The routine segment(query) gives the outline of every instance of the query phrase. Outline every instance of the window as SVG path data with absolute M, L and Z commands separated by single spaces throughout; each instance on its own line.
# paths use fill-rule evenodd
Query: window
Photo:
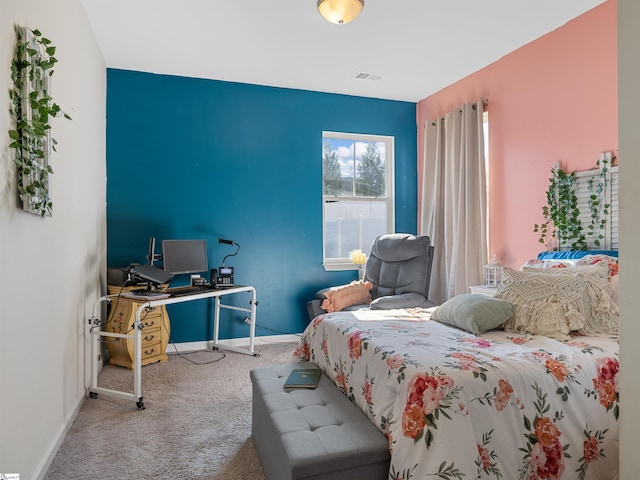
M 374 238 L 382 234 L 393 232 L 395 228 L 394 221 L 393 165 L 394 147 L 393 137 L 329 132 L 323 132 L 322 159 L 323 203 L 323 254 L 325 270 L 343 270 L 356 268 L 350 258 L 350 251 L 360 250 L 368 255 L 371 244 Z

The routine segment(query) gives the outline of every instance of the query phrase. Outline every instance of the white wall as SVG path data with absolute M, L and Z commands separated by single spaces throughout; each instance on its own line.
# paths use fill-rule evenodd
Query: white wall
M 620 295 L 621 327 L 620 343 L 621 363 L 620 377 L 621 465 L 621 480 L 634 480 L 640 478 L 640 458 L 637 453 L 640 442 L 640 416 L 637 411 L 640 400 L 640 350 L 638 346 L 640 335 L 640 325 L 637 301 L 640 284 L 637 273 L 640 268 L 640 192 L 637 185 L 640 178 L 640 136 L 638 130 L 640 123 L 640 62 L 638 58 L 637 46 L 640 41 L 640 35 L 637 24 L 640 17 L 640 3 L 636 0 L 618 0 L 618 83 L 620 183 Z
M 0 0 L 0 388 L 2 395 L 0 402 L 0 473 L 20 473 L 21 480 L 35 479 L 43 476 L 75 414 L 84 400 L 85 388 L 85 323 L 104 286 L 106 258 L 105 183 L 106 69 L 80 0 Z M 16 195 L 16 174 L 6 132 L 11 128 L 9 109 L 10 64 L 15 41 L 14 24 L 37 28 L 57 46 L 56 57 L 59 61 L 52 79 L 52 97 L 74 119 L 70 121 L 58 118 L 53 121 L 53 136 L 60 142 L 51 162 L 55 172 L 52 178 L 53 217 L 43 218 L 19 210 Z

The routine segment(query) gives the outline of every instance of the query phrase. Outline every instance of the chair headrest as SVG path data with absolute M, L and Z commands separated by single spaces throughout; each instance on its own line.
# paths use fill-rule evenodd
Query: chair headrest
M 381 260 L 389 262 L 396 262 L 409 260 L 420 256 L 429 255 L 430 243 L 430 238 L 427 236 L 417 236 L 410 234 L 396 233 L 379 236 L 375 239 L 372 245 L 371 254 Z

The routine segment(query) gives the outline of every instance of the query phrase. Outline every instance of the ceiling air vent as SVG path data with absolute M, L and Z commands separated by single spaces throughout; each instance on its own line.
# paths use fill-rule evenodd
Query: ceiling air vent
M 383 75 L 363 72 L 360 72 L 356 74 L 354 78 L 362 80 L 377 81 L 378 81 L 383 79 Z

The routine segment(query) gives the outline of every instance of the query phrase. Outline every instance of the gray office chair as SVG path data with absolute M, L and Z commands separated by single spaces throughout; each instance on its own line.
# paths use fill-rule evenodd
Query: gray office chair
M 419 307 L 427 308 L 435 305 L 428 297 L 434 247 L 431 245 L 429 236 L 416 236 L 409 234 L 397 233 L 378 236 L 373 242 L 369 257 L 366 262 L 363 280 L 370 281 L 373 285 L 371 292 L 372 302 L 368 305 L 357 305 L 346 308 L 345 310 L 354 310 L 363 308 L 380 309 L 385 310 L 389 309 Z M 327 312 L 321 308 L 325 289 L 318 292 L 315 299 L 307 303 L 307 309 L 310 319 Z

